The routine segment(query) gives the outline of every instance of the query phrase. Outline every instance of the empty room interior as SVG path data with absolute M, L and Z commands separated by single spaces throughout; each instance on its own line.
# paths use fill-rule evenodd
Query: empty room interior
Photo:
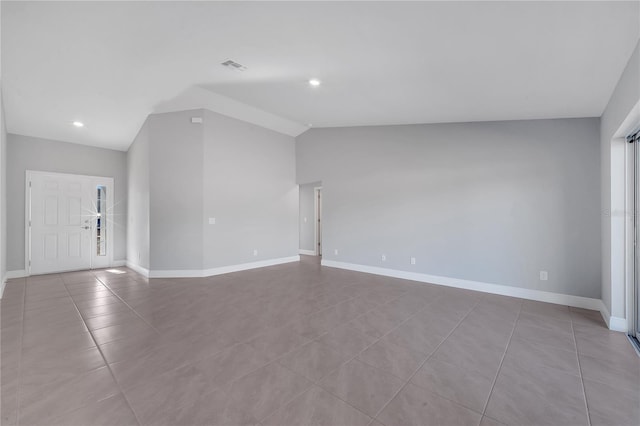
M 1 1 L 0 6 L 0 363 L 1 425 L 122 426 L 359 426 L 640 425 L 640 214 L 640 1 L 32 1 Z

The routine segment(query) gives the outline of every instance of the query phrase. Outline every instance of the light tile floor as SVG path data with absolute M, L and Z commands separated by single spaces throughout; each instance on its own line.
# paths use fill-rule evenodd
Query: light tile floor
M 59 274 L 9 281 L 1 305 L 2 425 L 341 425 L 563 425 L 640 425 L 640 360 L 622 333 L 608 332 L 597 312 L 320 267 L 316 258 L 305 256 L 301 262 L 202 279 L 146 279 L 126 268 Z

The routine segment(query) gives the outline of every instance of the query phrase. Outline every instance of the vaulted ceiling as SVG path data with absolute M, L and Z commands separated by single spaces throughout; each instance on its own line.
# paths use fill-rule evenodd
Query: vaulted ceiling
M 149 113 L 179 109 L 206 107 L 294 136 L 312 125 L 318 127 L 600 116 L 639 38 L 640 2 L 149 2 L 2 2 L 2 79 L 7 128 L 9 132 L 126 150 Z M 247 67 L 246 71 L 234 71 L 219 65 L 230 58 Z M 321 79 L 320 87 L 309 87 L 309 78 Z M 70 124 L 77 119 L 86 125 L 79 129 Z

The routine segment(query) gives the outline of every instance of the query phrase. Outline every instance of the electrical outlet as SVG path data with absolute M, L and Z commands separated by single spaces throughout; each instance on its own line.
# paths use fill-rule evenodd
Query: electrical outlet
M 382 262 L 386 261 L 386 256 L 387 255 L 383 254 L 381 256 L 381 261 L 384 261 Z
M 258 255 L 258 251 L 259 250 L 255 249 L 253 251 L 253 256 L 257 256 Z
M 411 257 L 410 259 L 410 263 L 411 265 L 415 265 L 416 263 L 416 259 L 415 257 Z
M 540 281 L 547 281 L 548 279 L 548 271 L 543 271 L 542 269 L 539 273 L 539 277 Z
M 334 255 L 338 255 L 338 249 L 334 249 Z

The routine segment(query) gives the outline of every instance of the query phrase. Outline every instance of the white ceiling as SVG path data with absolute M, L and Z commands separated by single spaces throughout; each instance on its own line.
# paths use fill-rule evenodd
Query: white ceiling
M 208 107 L 289 134 L 299 134 L 311 123 L 315 127 L 600 116 L 639 37 L 640 2 L 313 2 L 250 3 L 246 2 L 2 2 L 2 84 L 8 132 L 126 150 L 149 113 L 189 107 Z M 245 72 L 234 72 L 218 64 L 230 58 L 248 67 Z M 314 90 L 306 82 L 312 76 L 324 83 Z M 82 120 L 87 126 L 79 130 L 69 124 L 74 120 Z

